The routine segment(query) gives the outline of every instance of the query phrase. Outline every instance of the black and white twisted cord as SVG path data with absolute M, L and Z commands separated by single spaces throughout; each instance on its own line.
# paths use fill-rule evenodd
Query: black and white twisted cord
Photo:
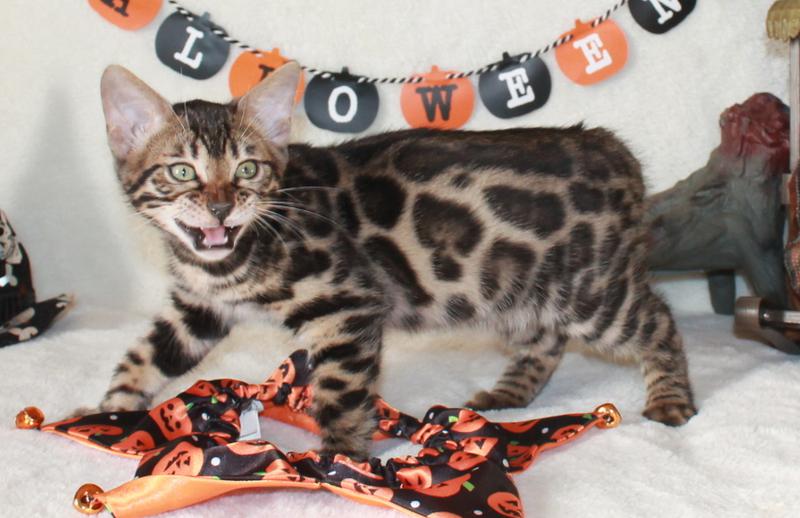
M 245 51 L 251 52 L 261 57 L 262 53 L 257 49 L 231 36 L 223 29 L 215 25 L 211 25 L 209 28 L 210 32 L 232 45 L 240 48 Z M 176 0 L 167 0 L 169 4 L 171 4 L 175 10 L 177 12 L 186 18 L 190 22 L 194 21 L 197 17 L 195 14 L 182 6 Z
M 567 33 L 541 48 L 535 51 L 522 53 L 512 59 L 522 64 L 528 60 L 543 55 L 572 40 L 573 34 Z M 359 83 L 378 84 L 407 84 L 419 83 L 425 79 L 419 75 L 399 77 L 380 77 L 356 76 Z M 494 71 L 507 64 L 509 58 L 474 69 L 462 72 L 453 72 L 446 75 L 446 79 L 458 79 L 470 77 Z M 231 36 L 220 27 L 213 25 L 208 29 L 214 34 L 230 44 L 261 57 L 263 54 L 257 49 Z M 628 3 L 628 0 L 618 0 L 618 2 L 605 11 L 602 15 L 592 20 L 591 26 L 596 27 L 611 17 L 613 13 Z M 175 0 L 167 0 L 170 5 L 190 22 L 198 17 Z M 321 69 L 302 65 L 300 67 L 307 73 L 313 76 L 320 75 L 324 78 L 332 77 L 335 73 Z

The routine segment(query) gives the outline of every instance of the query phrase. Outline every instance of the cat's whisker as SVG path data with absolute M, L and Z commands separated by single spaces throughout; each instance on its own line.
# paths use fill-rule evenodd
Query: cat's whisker
M 323 186 L 300 186 L 298 187 L 294 187 L 278 189 L 275 192 L 281 193 L 302 190 L 323 190 L 344 191 L 344 189 L 339 187 Z
M 256 218 L 255 222 L 256 221 L 266 229 L 272 233 L 281 243 L 286 251 L 287 255 L 290 255 L 290 249 L 286 242 L 277 230 L 272 227 L 267 221 L 260 218 Z
M 241 141 L 245 141 L 254 133 L 255 129 L 252 124 L 251 120 L 247 125 L 242 131 Z
M 302 241 L 306 239 L 305 233 L 304 233 L 302 228 L 294 222 L 282 215 L 267 209 L 259 210 L 259 214 L 269 217 L 274 220 L 281 223 L 286 226 Z
M 314 216 L 319 218 L 335 226 L 340 229 L 343 229 L 342 225 L 338 222 L 325 215 L 307 209 L 302 207 L 287 203 L 281 202 L 270 202 L 270 206 L 281 208 L 288 210 L 293 210 Z
M 173 110 L 171 110 L 172 115 L 173 115 L 178 123 L 181 127 L 182 131 L 182 136 L 184 136 L 188 135 L 188 129 L 179 115 Z M 186 111 L 186 103 L 185 99 L 183 103 L 184 107 L 184 114 Z
M 285 217 L 285 216 L 277 212 L 270 210 L 270 206 L 265 204 L 257 204 L 255 210 L 260 215 L 268 215 L 275 216 L 275 219 L 281 218 L 284 220 L 280 222 L 289 227 L 297 233 L 299 232 L 298 235 L 302 235 L 303 230 L 301 226 Z
M 275 209 L 279 209 L 288 211 L 293 210 L 301 212 L 305 211 L 306 212 L 322 219 L 327 219 L 331 224 L 338 225 L 338 223 L 323 215 L 307 210 L 301 206 L 285 203 L 271 201 L 265 203 L 259 207 L 264 210 Z M 282 216 L 289 222 L 301 228 L 297 223 L 286 217 Z
M 243 141 L 247 140 L 254 132 L 255 130 L 253 123 L 254 122 L 252 118 L 247 117 L 247 103 L 244 103 L 244 108 L 241 117 L 236 125 L 240 128 L 242 127 L 242 123 L 246 121 L 247 125 L 242 129 L 242 136 L 239 138 Z

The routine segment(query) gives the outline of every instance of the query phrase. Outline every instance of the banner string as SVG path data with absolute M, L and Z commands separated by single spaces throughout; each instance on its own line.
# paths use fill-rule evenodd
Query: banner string
M 418 75 L 399 77 L 372 77 L 359 75 L 357 81 L 361 83 L 378 84 L 396 84 L 417 83 L 423 81 L 423 77 Z M 514 59 L 521 63 L 544 54 L 572 40 L 573 35 L 569 33 L 535 51 L 518 54 Z M 213 25 L 209 29 L 214 34 L 230 44 L 259 57 L 263 55 L 259 50 L 233 37 L 219 26 Z M 462 72 L 447 73 L 446 79 L 459 79 L 483 74 L 497 69 L 507 63 L 503 61 L 488 64 L 482 67 Z M 628 0 L 619 0 L 600 16 L 592 20 L 591 26 L 596 27 L 611 17 L 613 13 L 628 3 Z M 191 22 L 198 17 L 175 0 L 167 0 L 177 12 Z M 333 72 L 307 66 L 301 64 L 301 68 L 312 76 L 320 75 L 324 77 L 333 76 Z

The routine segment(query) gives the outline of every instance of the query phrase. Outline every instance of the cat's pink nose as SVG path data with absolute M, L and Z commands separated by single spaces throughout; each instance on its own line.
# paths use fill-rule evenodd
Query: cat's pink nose
M 208 210 L 216 217 L 219 219 L 220 223 L 224 223 L 224 221 L 231 211 L 233 207 L 233 203 L 229 202 L 208 202 L 207 205 Z

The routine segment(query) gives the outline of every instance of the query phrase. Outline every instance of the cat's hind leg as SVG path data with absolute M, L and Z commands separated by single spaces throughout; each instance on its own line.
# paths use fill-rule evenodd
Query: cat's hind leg
M 587 345 L 602 355 L 615 359 L 633 359 L 639 364 L 644 378 L 647 394 L 647 399 L 643 415 L 649 419 L 673 426 L 683 425 L 697 413 L 688 376 L 688 368 L 682 340 L 668 306 L 659 296 L 652 292 L 646 282 L 641 282 L 626 294 L 615 315 L 610 311 L 603 315 L 611 306 L 607 304 L 600 309 L 601 315 L 595 320 L 596 326 L 593 332 L 582 335 Z
M 643 415 L 649 419 L 673 426 L 683 425 L 697 413 L 688 376 L 688 367 L 681 337 L 676 328 L 675 322 L 667 305 L 655 294 L 648 290 L 648 297 L 647 301 L 648 315 L 640 330 L 641 336 L 638 342 L 640 360 L 647 391 L 647 401 Z
M 490 391 L 481 391 L 475 394 L 465 406 L 477 410 L 484 410 L 527 406 L 535 397 L 547 382 L 562 358 L 565 348 L 567 339 L 565 335 L 555 331 L 540 328 L 525 338 L 511 340 L 511 346 L 514 351 L 511 361 L 500 378 Z

